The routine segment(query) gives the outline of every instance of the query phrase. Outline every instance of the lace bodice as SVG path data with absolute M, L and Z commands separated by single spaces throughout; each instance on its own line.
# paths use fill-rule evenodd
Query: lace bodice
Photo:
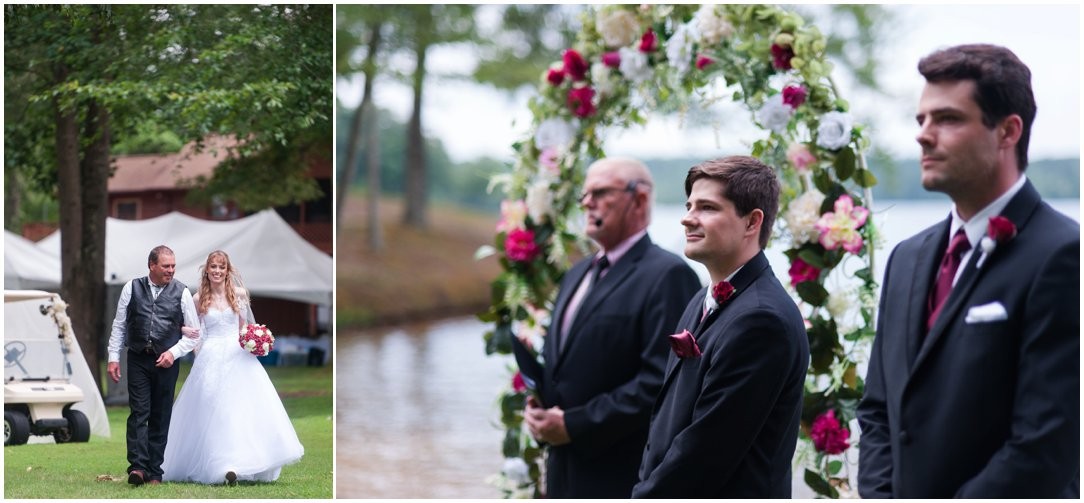
M 238 314 L 229 309 L 221 310 L 211 307 L 204 315 L 202 319 L 203 323 L 203 335 L 206 339 L 225 337 L 236 339 L 238 336 L 240 327 Z

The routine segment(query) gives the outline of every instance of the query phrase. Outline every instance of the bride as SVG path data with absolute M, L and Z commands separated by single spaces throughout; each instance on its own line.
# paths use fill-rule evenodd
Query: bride
M 187 481 L 209 484 L 225 482 L 232 485 L 237 481 L 273 481 L 278 479 L 282 466 L 298 461 L 303 456 L 303 448 L 272 383 L 257 358 L 240 347 L 238 340 L 241 326 L 254 321 L 245 290 L 226 253 L 218 249 L 207 256 L 198 292 L 194 299 L 200 319 L 202 336 L 195 361 L 174 405 L 162 467 L 164 481 Z

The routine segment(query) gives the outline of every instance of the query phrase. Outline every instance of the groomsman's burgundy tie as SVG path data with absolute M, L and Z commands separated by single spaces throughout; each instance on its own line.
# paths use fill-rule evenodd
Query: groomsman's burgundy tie
M 928 317 L 926 326 L 927 332 L 931 329 L 941 311 L 953 285 L 953 281 L 960 264 L 962 254 L 972 248 L 962 226 L 953 237 L 942 259 L 936 283 L 928 298 Z

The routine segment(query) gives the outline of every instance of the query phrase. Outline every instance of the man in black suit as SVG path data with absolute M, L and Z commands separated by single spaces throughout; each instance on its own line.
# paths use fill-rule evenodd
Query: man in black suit
M 769 240 L 778 207 L 779 183 L 772 169 L 752 157 L 734 156 L 705 162 L 690 169 L 685 182 L 688 212 L 681 221 L 686 230 L 685 255 L 707 266 L 713 284 L 693 296 L 672 337 L 673 353 L 669 358 L 665 380 L 653 410 L 649 437 L 633 498 L 788 498 L 791 493 L 791 461 L 796 445 L 809 351 L 803 318 L 796 305 L 775 276 L 762 250 Z
M 699 278 L 681 258 L 654 245 L 648 235 L 653 181 L 645 165 L 632 159 L 606 158 L 593 163 L 587 171 L 581 203 L 587 215 L 586 234 L 600 246 L 599 252 L 575 264 L 563 277 L 542 354 L 545 362 L 543 377 L 538 384 L 541 403 L 531 399 L 525 411 L 525 421 L 534 438 L 548 445 L 545 496 L 552 498 L 627 498 L 637 480 L 637 470 L 646 439 L 650 408 L 661 383 L 668 347 L 667 338 L 684 305 L 700 286 Z
M 1079 498 L 1079 287 L 1079 225 L 1048 206 L 1023 174 L 1027 164 L 1027 144 L 1036 109 L 1028 68 L 1008 49 L 990 45 L 964 45 L 936 51 L 917 65 L 927 82 L 918 105 L 919 143 L 922 148 L 922 184 L 926 190 L 945 192 L 955 204 L 950 217 L 900 244 L 887 261 L 876 338 L 872 349 L 864 397 L 858 409 L 861 438 L 858 489 L 863 497 L 949 498 Z
M 122 288 L 108 346 L 108 374 L 115 384 L 120 378 L 120 351 L 126 348 L 130 413 L 127 424 L 128 483 L 139 486 L 144 483 L 157 484 L 162 481 L 162 466 L 179 367 L 173 363 L 196 347 L 198 341 L 199 319 L 191 294 L 183 283 L 173 279 L 176 263 L 174 251 L 163 245 L 153 248 L 148 257 L 149 275 L 131 280 Z

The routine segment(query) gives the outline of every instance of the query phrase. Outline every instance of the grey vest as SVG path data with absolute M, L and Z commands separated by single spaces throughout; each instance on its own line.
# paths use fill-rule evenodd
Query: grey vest
M 186 287 L 179 280 L 172 280 L 164 287 L 156 300 L 151 289 L 151 284 L 148 277 L 142 277 L 131 281 L 132 290 L 127 309 L 126 323 L 127 333 L 127 347 L 134 351 L 143 353 L 149 347 L 156 355 L 166 351 L 179 341 L 184 320 L 181 304 L 182 293 Z

